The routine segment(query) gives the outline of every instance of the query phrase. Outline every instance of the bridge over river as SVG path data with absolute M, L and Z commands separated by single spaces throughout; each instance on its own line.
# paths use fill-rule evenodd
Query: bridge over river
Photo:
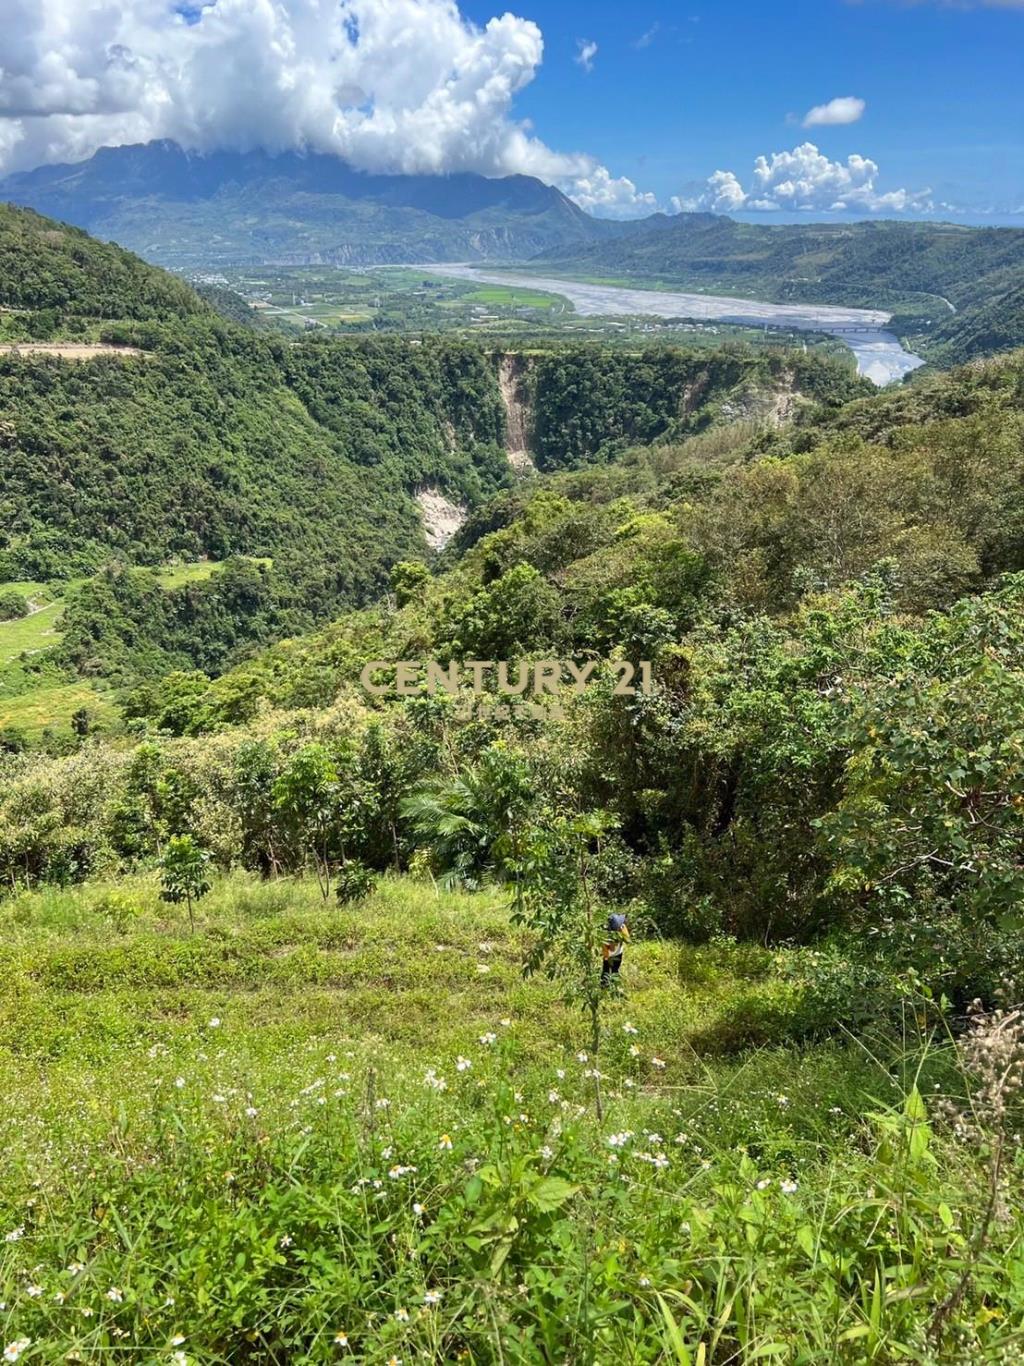
M 895 382 L 925 362 L 904 349 L 895 334 L 884 330 L 892 315 L 885 311 L 810 304 L 775 304 L 729 297 L 590 284 L 517 272 L 512 273 L 464 264 L 442 264 L 422 267 L 433 274 L 466 279 L 480 283 L 555 293 L 569 299 L 582 316 L 650 316 L 741 325 L 748 327 L 774 327 L 831 334 L 842 340 L 856 356 L 858 371 L 880 386 Z

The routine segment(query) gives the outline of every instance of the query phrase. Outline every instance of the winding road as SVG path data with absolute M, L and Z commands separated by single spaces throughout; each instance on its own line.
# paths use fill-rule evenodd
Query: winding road
M 812 304 L 784 305 L 730 297 L 607 286 L 502 271 L 455 263 L 423 267 L 433 274 L 562 295 L 570 301 L 581 316 L 652 316 L 734 324 L 750 327 L 777 326 L 797 330 L 833 334 L 855 354 L 858 371 L 880 387 L 899 380 L 925 362 L 903 348 L 896 335 L 884 329 L 892 315 L 884 311 Z

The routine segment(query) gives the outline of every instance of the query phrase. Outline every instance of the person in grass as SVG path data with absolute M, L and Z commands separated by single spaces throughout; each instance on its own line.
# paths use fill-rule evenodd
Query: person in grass
M 603 946 L 603 960 L 601 978 L 601 985 L 607 988 L 613 976 L 617 976 L 621 967 L 625 944 L 629 942 L 630 937 L 627 921 L 627 916 L 623 913 L 612 913 L 608 918 L 606 926 L 606 939 Z

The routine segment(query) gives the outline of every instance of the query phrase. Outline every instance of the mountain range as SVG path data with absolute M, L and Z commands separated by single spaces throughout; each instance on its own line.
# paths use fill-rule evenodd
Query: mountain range
M 374 175 L 356 171 L 336 157 L 313 153 L 221 152 L 195 155 L 166 140 L 144 144 L 103 148 L 83 163 L 43 166 L 0 181 L 0 198 L 83 228 L 168 267 L 193 268 L 271 263 L 362 265 L 417 261 L 526 259 L 545 251 L 571 251 L 615 234 L 620 226 L 590 217 L 556 188 L 526 175 L 492 178 L 470 173 L 447 175 Z

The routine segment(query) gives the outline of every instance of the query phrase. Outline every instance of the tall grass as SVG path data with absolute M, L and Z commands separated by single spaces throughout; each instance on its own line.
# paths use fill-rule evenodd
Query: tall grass
M 325 908 L 310 882 L 259 883 L 239 875 L 216 884 L 194 938 L 148 880 L 26 895 L 4 906 L 1 1013 L 0 1340 L 27 1361 L 360 1362 L 948 1362 L 1020 1360 L 1021 1283 L 1019 1175 L 1015 1149 L 1001 1174 L 1000 1209 L 982 1243 L 975 1236 L 990 1200 L 989 1169 L 979 1142 L 963 1143 L 938 1116 L 940 1099 L 962 1104 L 968 1085 L 950 1040 L 921 1037 L 911 1014 L 906 1036 L 702 1055 L 693 1041 L 753 991 L 773 992 L 774 964 L 720 947 L 682 954 L 672 945 L 639 945 L 625 966 L 626 996 L 610 1005 L 603 1125 L 594 1119 L 581 1023 L 546 986 L 519 978 L 524 939 L 511 931 L 499 896 L 448 895 L 409 880 L 385 881 L 375 897 L 352 909 Z M 935 1323 L 965 1278 L 954 1312 Z

